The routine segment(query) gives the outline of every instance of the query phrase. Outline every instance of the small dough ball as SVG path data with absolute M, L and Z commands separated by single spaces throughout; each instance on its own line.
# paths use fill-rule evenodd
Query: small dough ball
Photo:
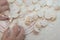
M 56 6 L 58 7 L 54 7 L 56 8 L 53 10 L 58 11 L 60 10 L 60 6 Z
M 37 11 L 41 9 L 40 4 L 35 4 L 34 6 L 34 10 Z
M 30 25 L 30 24 L 38 19 L 38 16 L 37 16 L 33 14 L 29 15 L 27 15 L 25 19 L 25 23 L 26 25 Z
M 28 16 L 25 20 L 25 24 L 28 25 L 29 25 L 33 22 L 32 21 Z
M 60 0 L 46 0 L 47 5 L 50 6 L 55 7 L 60 6 L 59 2 L 60 4 Z
M 47 20 L 54 21 L 56 18 L 56 13 L 53 8 L 47 8 L 45 12 L 47 13 L 45 13 L 45 17 Z
M 44 7 L 46 4 L 46 0 L 40 0 L 39 3 L 41 7 Z
M 25 14 L 27 11 L 27 7 L 24 5 L 20 7 L 22 14 Z
M 32 0 L 33 5 L 34 4 L 38 2 L 38 0 Z
M 15 18 L 18 16 L 18 12 L 20 11 L 20 8 L 14 3 L 10 5 L 10 17 Z
M 22 1 L 26 4 L 24 5 L 31 6 L 32 4 L 32 0 L 24 0 Z
M 12 3 L 16 0 L 7 0 L 9 4 L 10 3 Z
M 46 13 L 45 16 L 46 19 L 52 21 L 54 21 L 56 18 L 56 14 L 54 13 Z
M 33 11 L 34 9 L 34 5 L 31 5 L 27 7 L 28 12 L 29 11 Z
M 37 15 L 32 15 L 32 20 L 35 21 L 39 18 L 38 17 Z
M 52 14 L 51 19 L 49 20 L 54 21 L 55 21 L 57 16 L 55 15 L 57 14 Z
M 53 4 L 53 0 L 47 0 L 47 2 L 46 2 L 48 6 L 52 6 Z
M 36 15 L 38 15 L 39 18 L 43 18 L 44 14 L 43 11 L 38 11 Z
M 39 21 L 38 20 L 34 26 L 35 33 L 36 32 L 40 32 L 40 31 L 42 27 Z
M 39 21 L 41 22 L 40 23 L 42 27 L 46 27 L 48 25 L 48 21 L 44 19 Z
M 15 3 L 19 6 L 21 6 L 23 4 L 23 0 L 16 0 Z

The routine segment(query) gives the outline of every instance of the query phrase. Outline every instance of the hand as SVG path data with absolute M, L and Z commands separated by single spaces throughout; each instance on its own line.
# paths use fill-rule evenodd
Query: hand
M 0 0 L 0 13 L 5 12 L 3 11 L 9 10 L 9 6 L 7 0 Z
M 12 32 L 10 32 L 9 28 L 5 31 L 2 37 L 2 40 L 24 40 L 25 37 L 24 30 L 23 28 L 18 26 L 19 25 L 15 25 L 12 30 Z
M 5 15 L 0 14 L 2 15 L 0 15 L 0 20 L 4 21 L 5 20 L 9 20 L 9 17 Z

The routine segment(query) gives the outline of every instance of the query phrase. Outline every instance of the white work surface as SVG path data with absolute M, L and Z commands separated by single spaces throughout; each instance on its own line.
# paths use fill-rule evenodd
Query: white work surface
M 57 13 L 57 19 L 54 24 L 47 27 L 43 29 L 42 30 L 39 35 L 33 35 L 32 33 L 27 36 L 26 40 L 60 40 L 60 13 L 58 11 Z

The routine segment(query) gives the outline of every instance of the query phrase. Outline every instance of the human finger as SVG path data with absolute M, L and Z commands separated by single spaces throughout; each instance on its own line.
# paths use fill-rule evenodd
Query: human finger
M 16 24 L 15 24 L 11 31 L 12 31 L 11 34 L 10 38 L 11 37 L 16 37 L 18 34 L 20 30 L 18 25 Z
M 2 38 L 2 40 L 6 39 L 7 37 L 8 39 L 9 33 L 9 27 L 8 29 L 4 31 Z
M 22 26 L 18 36 L 17 35 L 17 39 L 23 40 L 25 37 L 25 32 Z

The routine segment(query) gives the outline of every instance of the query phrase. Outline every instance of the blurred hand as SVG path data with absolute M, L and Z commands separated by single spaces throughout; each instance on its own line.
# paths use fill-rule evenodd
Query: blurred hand
M 7 0 L 0 0 L 0 13 L 5 12 L 3 11 L 9 10 L 9 6 Z
M 0 21 L 3 20 L 1 21 L 8 20 L 9 20 L 9 17 L 4 15 L 0 15 Z
M 9 28 L 5 31 L 2 37 L 2 40 L 24 40 L 25 37 L 24 30 L 23 28 L 18 26 L 19 25 L 15 25 L 12 30 L 12 33 L 9 29 Z

